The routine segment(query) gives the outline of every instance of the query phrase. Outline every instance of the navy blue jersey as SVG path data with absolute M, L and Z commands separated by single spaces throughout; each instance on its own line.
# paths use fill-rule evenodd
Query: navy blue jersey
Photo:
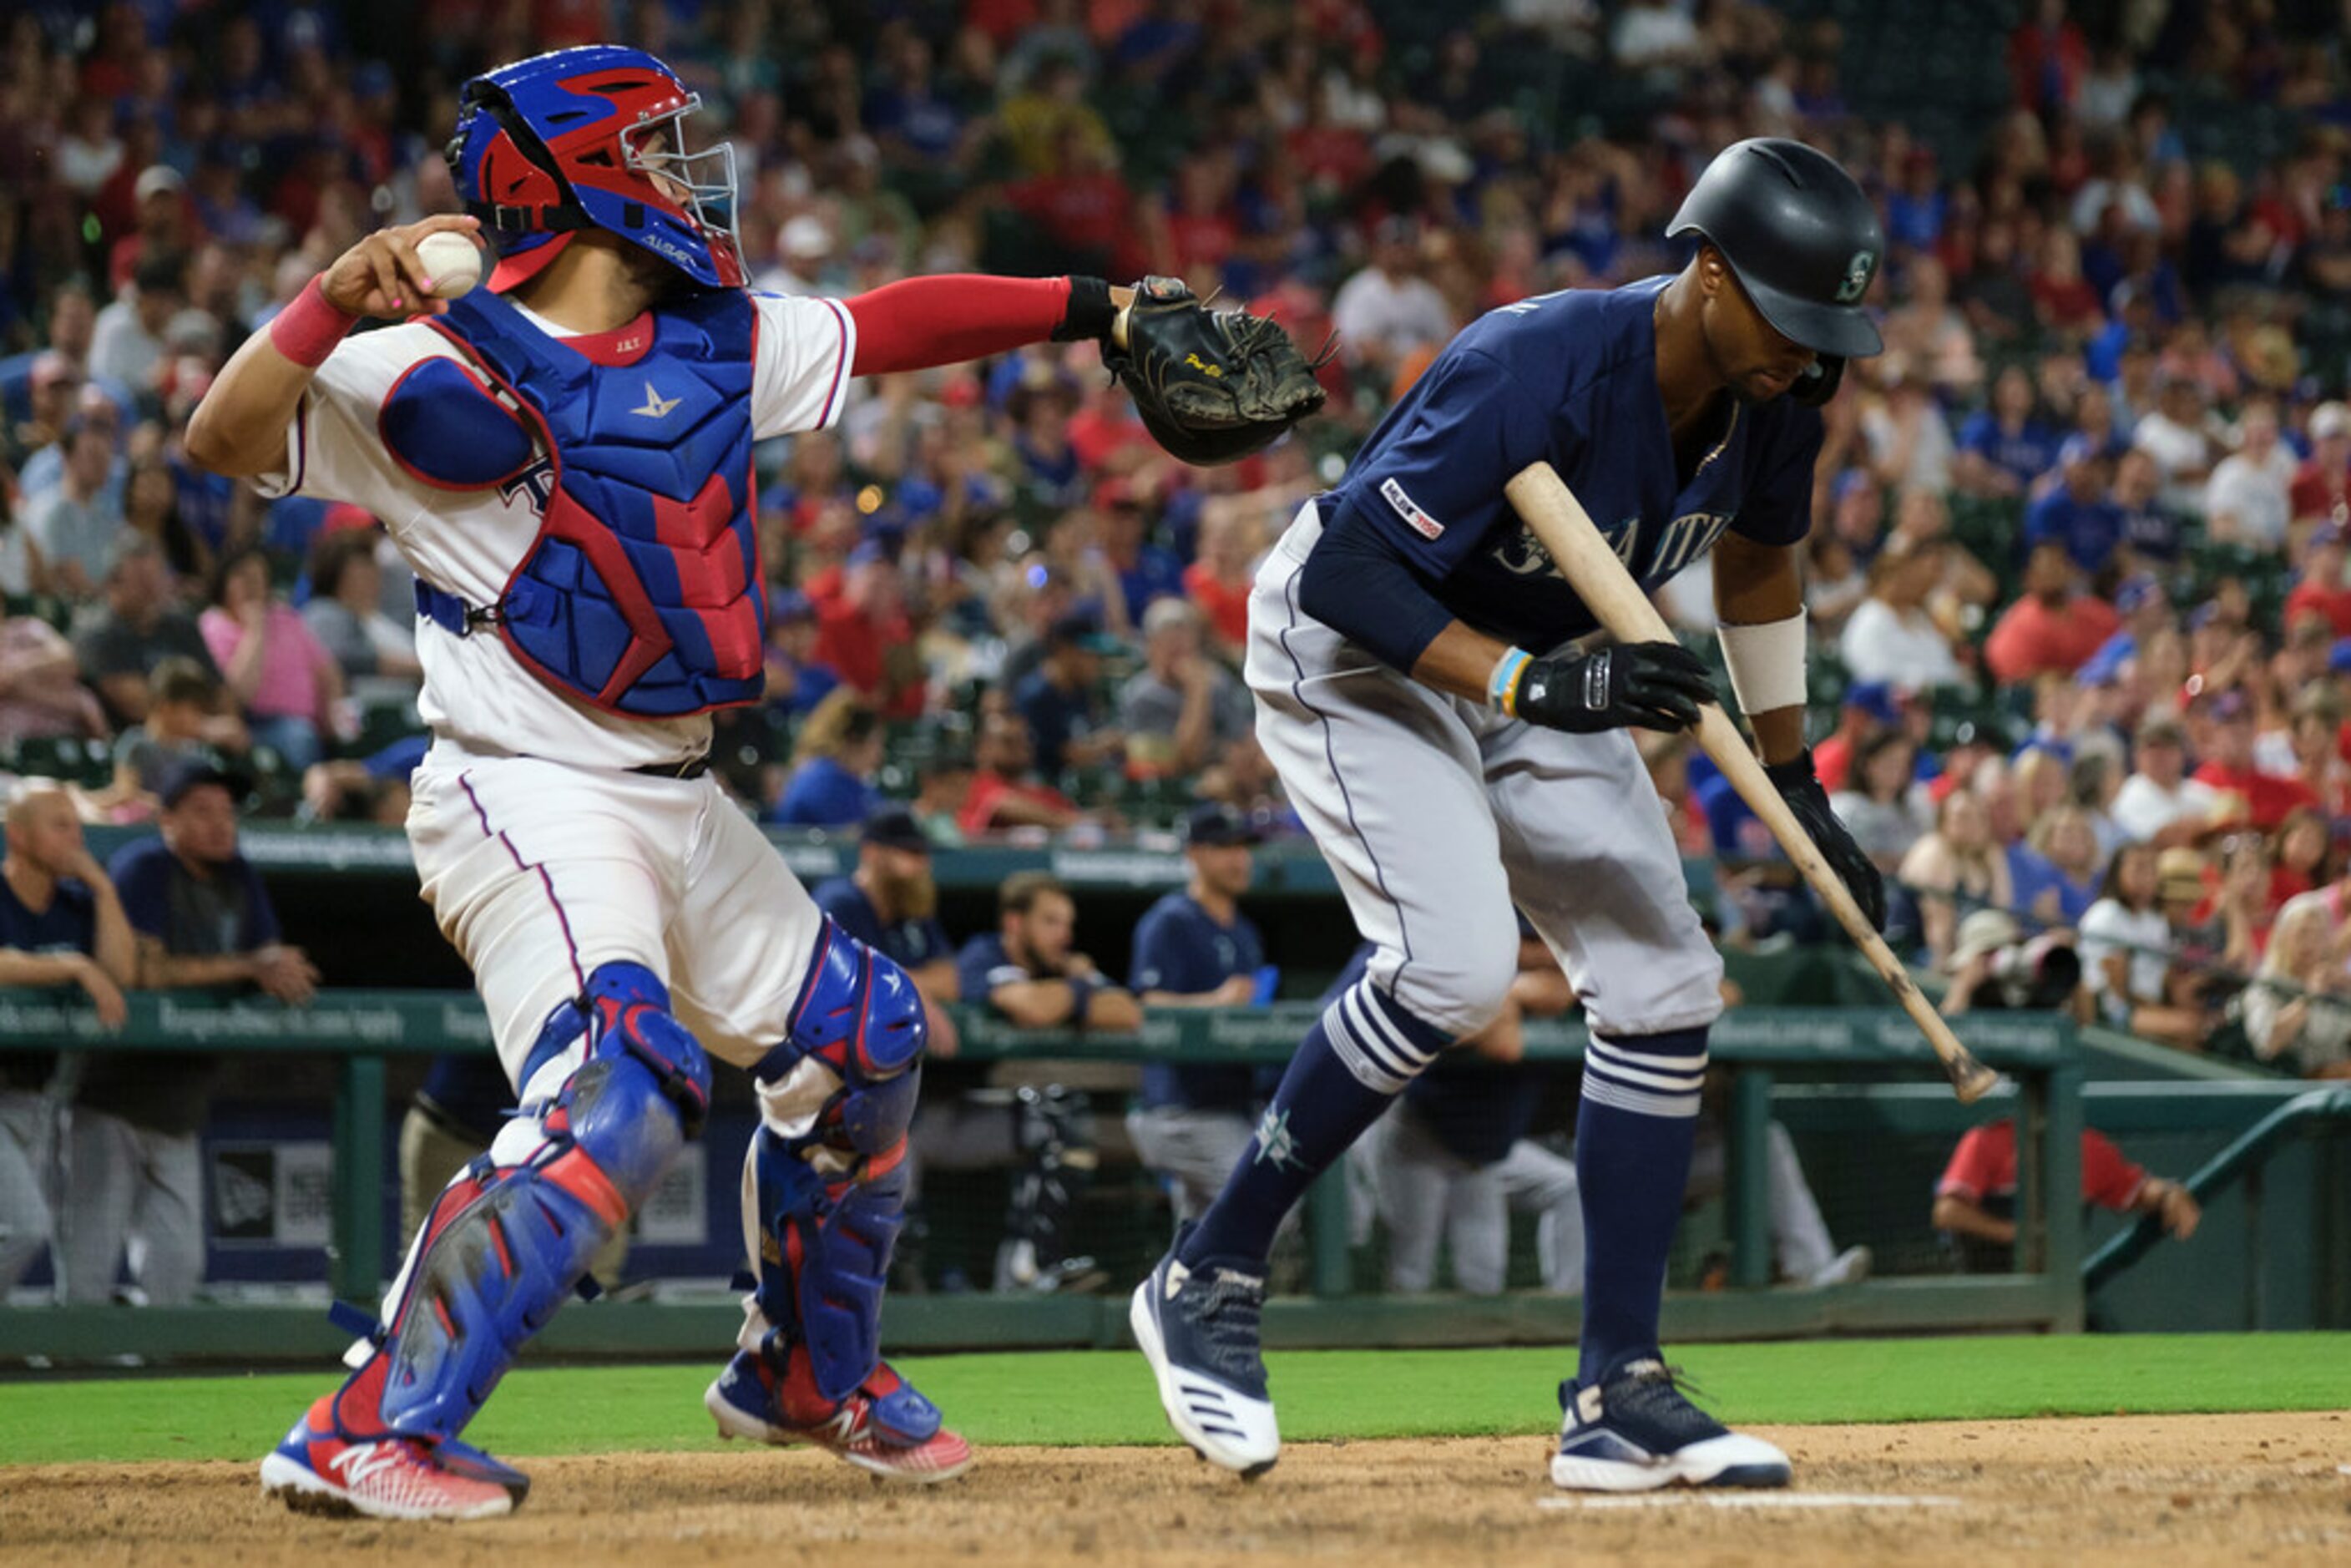
M 987 1005 L 996 987 L 1042 977 L 1011 959 L 999 935 L 988 934 L 973 937 L 963 946 L 956 957 L 958 996 L 964 1003 Z
M 1220 925 L 1187 891 L 1166 894 L 1147 911 L 1134 930 L 1130 988 L 1139 997 L 1152 990 L 1193 996 L 1212 991 L 1236 975 L 1254 975 L 1264 961 L 1259 931 L 1245 915 L 1237 914 L 1232 925 Z M 1157 1061 L 1144 1067 L 1141 1097 L 1145 1106 L 1174 1106 L 1205 1110 L 1249 1111 L 1256 1101 L 1256 1069 L 1244 1065 L 1180 1067 Z
M 95 898 L 89 888 L 78 880 L 57 880 L 47 908 L 37 914 L 25 907 L 5 880 L 0 880 L 0 946 L 28 955 L 92 954 L 96 948 Z
M 849 876 L 830 879 L 812 889 L 811 897 L 820 910 L 834 920 L 845 932 L 910 971 L 950 956 L 950 943 L 943 925 L 935 917 L 883 922 L 868 894 Z
M 47 907 L 37 915 L 25 906 L 4 878 L 0 880 L 0 946 L 28 955 L 94 954 L 96 938 L 94 894 L 79 881 L 58 880 Z M 47 1082 L 57 1062 L 57 1053 L 53 1051 L 0 1051 L 0 1087 L 36 1092 Z M 77 1000 L 82 995 L 78 986 L 71 989 Z
M 1547 649 L 1597 625 L 1505 497 L 1503 486 L 1530 463 L 1548 459 L 1644 588 L 1656 587 L 1706 553 L 1727 528 L 1765 545 L 1795 545 L 1809 530 L 1813 465 L 1823 437 L 1820 413 L 1782 396 L 1757 407 L 1729 401 L 1725 430 L 1682 486 L 1656 375 L 1655 299 L 1671 279 L 1658 277 L 1611 291 L 1565 291 L 1526 299 L 1487 314 L 1459 333 L 1375 430 L 1341 485 L 1321 499 L 1326 523 L 1344 516 L 1370 528 L 1407 563 L 1456 620 L 1530 649 Z

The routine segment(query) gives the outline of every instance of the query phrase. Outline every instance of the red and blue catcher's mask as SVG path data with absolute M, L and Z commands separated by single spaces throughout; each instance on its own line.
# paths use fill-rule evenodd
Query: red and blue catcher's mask
M 702 104 L 662 61 L 639 49 L 597 45 L 559 50 L 521 60 L 466 81 L 462 90 L 460 120 L 445 152 L 460 198 L 485 226 L 501 259 L 490 285 L 502 290 L 521 282 L 553 260 L 575 232 L 595 228 L 616 235 L 665 261 L 705 287 L 741 287 L 746 277 L 735 220 L 736 190 L 732 146 L 688 152 L 684 123 Z

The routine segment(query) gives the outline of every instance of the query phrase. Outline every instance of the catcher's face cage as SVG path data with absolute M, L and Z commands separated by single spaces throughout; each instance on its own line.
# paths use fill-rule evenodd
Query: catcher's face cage
M 705 287 L 740 287 L 747 277 L 737 227 L 734 149 L 728 144 L 689 152 L 683 123 L 703 105 L 660 61 L 640 50 L 601 46 L 559 51 L 508 66 L 465 84 L 463 116 L 446 155 L 465 205 L 488 226 L 502 257 L 527 254 L 564 233 L 594 227 L 617 235 L 672 264 Z

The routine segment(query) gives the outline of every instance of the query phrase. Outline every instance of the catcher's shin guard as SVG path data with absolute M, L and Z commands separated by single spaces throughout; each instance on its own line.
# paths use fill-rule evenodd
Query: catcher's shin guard
M 699 1042 L 669 1014 L 667 988 L 642 965 L 610 963 L 591 973 L 581 998 L 551 1017 L 531 1060 L 536 1070 L 576 1054 L 580 1060 L 550 1097 L 534 1101 L 440 1197 L 420 1231 L 380 1321 L 353 1350 L 355 1374 L 333 1401 L 336 1428 L 354 1437 L 378 1431 L 441 1441 L 456 1437 L 488 1396 L 520 1349 L 580 1283 L 590 1258 L 653 1190 L 684 1142 L 699 1133 L 708 1104 L 709 1068 Z
M 746 1247 L 756 1265 L 739 1344 L 763 1360 L 775 1376 L 786 1425 L 807 1427 L 830 1416 L 879 1371 L 878 1315 L 893 1248 L 904 1217 L 906 1134 L 914 1112 L 926 1030 L 921 997 L 903 969 L 827 922 L 787 1040 L 755 1070 L 764 1122 L 747 1154 L 743 1187 Z M 914 1395 L 922 1408 L 905 1412 L 917 1441 L 937 1427 L 937 1412 Z

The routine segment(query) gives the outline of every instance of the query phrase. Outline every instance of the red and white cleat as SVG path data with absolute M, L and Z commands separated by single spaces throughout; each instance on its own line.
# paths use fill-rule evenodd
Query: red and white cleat
M 518 1507 L 529 1490 L 528 1477 L 454 1439 L 434 1441 L 389 1434 L 360 1438 L 341 1430 L 335 1417 L 336 1395 L 322 1396 L 260 1465 L 263 1490 L 297 1511 L 401 1520 L 467 1521 L 504 1516 Z
M 963 1473 L 972 1462 L 973 1449 L 960 1435 L 945 1427 L 938 1409 L 884 1364 L 829 1416 L 797 1422 L 788 1414 L 781 1382 L 758 1355 L 739 1351 L 705 1392 L 705 1401 L 723 1437 L 753 1440 L 775 1446 L 807 1444 L 823 1448 L 849 1463 L 884 1479 L 925 1485 L 946 1481 Z

